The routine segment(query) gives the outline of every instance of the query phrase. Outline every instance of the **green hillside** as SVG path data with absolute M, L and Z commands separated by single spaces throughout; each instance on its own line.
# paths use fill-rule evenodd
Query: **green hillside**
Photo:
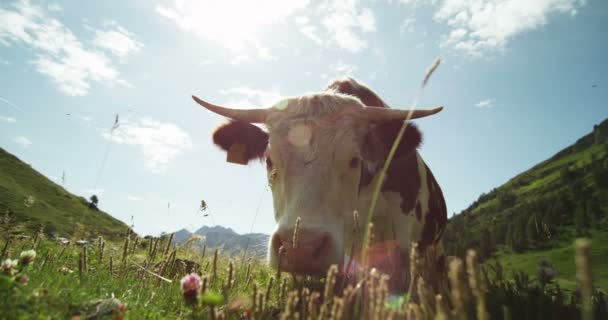
M 125 233 L 128 228 L 127 225 L 104 212 L 97 209 L 91 209 L 86 199 L 70 193 L 41 174 L 25 163 L 0 147 L 0 214 L 4 223 L 8 219 L 11 233 L 38 231 L 43 227 L 43 231 L 49 236 L 58 236 L 69 237 L 73 236 L 92 237 L 99 235 L 112 238 Z
M 608 120 L 604 120 L 601 124 L 594 126 L 593 131 L 548 159 L 513 178 L 501 186 L 481 195 L 470 207 L 449 219 L 444 241 L 448 254 L 462 256 L 466 248 L 475 248 L 484 259 L 500 261 L 509 271 L 522 270 L 535 275 L 539 258 L 545 258 L 551 262 L 556 270 L 558 282 L 569 287 L 574 287 L 574 267 L 571 262 L 573 254 L 572 242 L 576 237 L 589 237 L 594 243 L 593 259 L 596 284 L 608 289 L 608 231 Z

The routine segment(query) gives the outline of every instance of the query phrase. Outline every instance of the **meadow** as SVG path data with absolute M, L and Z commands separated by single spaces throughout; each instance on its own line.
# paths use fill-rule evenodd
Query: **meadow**
M 306 277 L 273 270 L 265 266 L 264 260 L 242 256 L 232 260 L 214 248 L 199 254 L 189 248 L 189 243 L 179 246 L 172 245 L 172 237 L 142 239 L 127 231 L 123 239 L 105 240 L 101 237 L 85 245 L 65 244 L 44 237 L 43 233 L 33 234 L 31 238 L 15 237 L 3 239 L 0 284 L 0 319 L 345 319 L 608 319 L 606 293 L 592 286 L 591 251 L 590 242 L 582 239 L 576 241 L 570 263 L 576 270 L 577 289 L 570 292 L 563 290 L 553 278 L 550 265 L 540 264 L 536 275 L 519 272 L 508 273 L 496 262 L 480 265 L 474 250 L 469 250 L 463 259 L 453 257 L 447 264 L 446 274 L 439 279 L 428 279 L 426 257 L 419 257 L 414 249 L 408 272 L 413 280 L 403 294 L 390 293 L 388 289 L 390 277 L 372 269 L 351 276 L 341 274 L 336 267 L 330 267 L 326 277 Z

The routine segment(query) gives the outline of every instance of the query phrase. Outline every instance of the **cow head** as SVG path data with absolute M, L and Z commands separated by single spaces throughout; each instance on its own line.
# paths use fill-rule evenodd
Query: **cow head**
M 331 84 L 326 91 L 282 100 L 269 109 L 234 109 L 217 106 L 193 96 L 194 100 L 207 109 L 233 120 L 216 129 L 213 135 L 214 143 L 229 153 L 237 153 L 238 162 L 245 163 L 256 159 L 265 160 L 269 185 L 272 191 L 277 227 L 269 241 L 268 260 L 270 265 L 276 268 L 279 263 L 282 270 L 303 274 L 323 274 L 330 264 L 341 264 L 344 256 L 344 245 L 345 227 L 345 220 L 352 220 L 352 212 L 356 210 L 362 186 L 370 184 L 383 162 L 404 120 L 425 117 L 439 112 L 441 108 L 426 110 L 399 110 L 386 108 L 383 102 L 367 88 L 369 99 L 360 94 L 348 94 L 348 88 L 359 84 L 350 79 L 349 86 Z M 397 150 L 397 156 L 415 151 L 421 140 L 421 135 L 414 125 L 410 124 L 404 138 Z M 293 230 L 299 217 L 296 235 Z M 265 130 L 252 124 L 262 124 Z M 360 208 L 363 213 L 368 208 Z

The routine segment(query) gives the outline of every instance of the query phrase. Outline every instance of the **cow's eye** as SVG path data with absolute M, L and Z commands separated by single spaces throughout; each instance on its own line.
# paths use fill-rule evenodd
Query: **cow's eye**
M 357 157 L 353 157 L 350 162 L 350 167 L 352 168 L 356 168 L 358 167 L 360 163 L 360 159 Z
M 266 166 L 268 171 L 269 169 L 269 171 L 273 169 L 273 164 L 271 159 L 269 158 L 271 157 L 266 157 Z

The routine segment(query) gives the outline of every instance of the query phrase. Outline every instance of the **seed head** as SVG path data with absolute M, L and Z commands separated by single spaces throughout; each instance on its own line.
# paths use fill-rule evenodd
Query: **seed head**
M 10 276 L 14 275 L 16 268 L 18 264 L 18 260 L 7 259 L 0 264 L 0 269 L 1 273 Z
M 19 263 L 24 266 L 26 266 L 32 263 L 36 256 L 36 254 L 35 250 L 29 250 L 21 252 L 19 260 Z

